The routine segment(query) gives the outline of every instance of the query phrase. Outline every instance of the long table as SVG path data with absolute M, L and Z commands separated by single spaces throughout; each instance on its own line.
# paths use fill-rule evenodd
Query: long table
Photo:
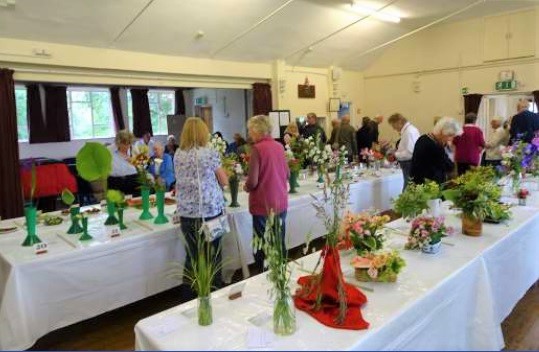
M 20 227 L 19 231 L 0 235 L 0 350 L 15 350 L 30 348 L 37 339 L 52 331 L 126 305 L 179 285 L 179 280 L 166 275 L 173 263 L 184 263 L 185 252 L 178 225 L 154 225 L 152 221 L 138 221 L 139 210 L 130 209 L 124 214 L 128 228 L 118 237 L 110 239 L 104 230 L 104 214 L 90 216 L 90 233 L 95 239 L 87 243 L 78 242 L 78 235 L 66 235 L 68 220 L 57 226 L 38 226 L 38 234 L 49 246 L 47 254 L 36 255 L 31 248 L 20 246 L 25 236 L 22 226 L 24 219 L 11 219 L 0 222 L 1 226 L 15 224 Z M 228 277 L 240 267 L 247 276 L 247 265 L 254 261 L 251 248 L 252 230 L 252 220 L 247 208 L 247 194 L 241 192 L 239 199 L 241 208 L 227 208 L 233 231 L 223 239 L 224 272 Z M 311 194 L 321 194 L 314 179 L 300 180 L 299 193 L 290 195 L 287 223 L 288 248 L 304 243 L 306 232 L 312 232 L 313 238 L 322 235 L 324 231 L 311 206 Z M 402 176 L 399 170 L 384 170 L 381 176 L 365 176 L 360 180 L 350 185 L 350 198 L 352 210 L 357 211 L 369 208 L 388 209 L 392 198 L 398 195 L 402 187 Z M 170 218 L 176 206 L 167 206 L 165 211 Z
M 539 201 L 531 199 L 532 206 L 513 207 L 513 219 L 506 224 L 484 224 L 482 237 L 468 237 L 460 234 L 460 217 L 445 204 L 446 223 L 454 228 L 458 234 L 444 239 L 441 252 L 435 255 L 424 254 L 419 251 L 400 251 L 407 264 L 396 283 L 358 283 L 353 277 L 353 270 L 350 265 L 351 255 L 341 257 L 345 279 L 351 283 L 360 284 L 369 301 L 362 309 L 364 317 L 371 325 L 369 329 L 361 331 L 351 331 L 327 328 L 302 311 L 296 311 L 297 330 L 294 335 L 286 337 L 272 337 L 267 348 L 275 350 L 498 350 L 504 347 L 501 324 L 517 302 L 539 277 Z M 228 299 L 229 288 L 213 293 L 214 324 L 208 327 L 198 327 L 196 320 L 196 301 L 191 301 L 140 321 L 135 327 L 136 350 L 245 350 L 253 347 L 248 341 L 247 335 L 271 334 L 272 304 L 267 295 L 269 284 L 264 273 L 244 281 L 245 287 L 241 298 L 232 301 Z M 400 219 L 388 225 L 397 231 L 388 232 L 387 248 L 402 250 L 410 224 Z M 312 270 L 320 254 L 316 253 L 303 258 L 297 263 L 290 263 L 295 279 L 305 274 L 304 269 Z M 267 323 L 255 326 L 251 321 L 263 322 L 266 316 Z

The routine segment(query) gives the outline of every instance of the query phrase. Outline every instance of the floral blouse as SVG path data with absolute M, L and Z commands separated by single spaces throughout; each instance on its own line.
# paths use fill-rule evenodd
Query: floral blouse
M 221 164 L 219 155 L 215 150 L 208 148 L 194 148 L 189 150 L 184 150 L 178 149 L 175 154 L 174 161 L 176 180 L 177 211 L 180 216 L 190 218 L 205 218 L 217 216 L 223 211 L 224 205 L 224 198 L 222 190 L 219 184 L 215 173 Z M 197 158 L 198 160 L 198 171 L 200 179 L 200 191 L 197 173 Z M 199 192 L 202 193 L 202 204 L 200 204 Z

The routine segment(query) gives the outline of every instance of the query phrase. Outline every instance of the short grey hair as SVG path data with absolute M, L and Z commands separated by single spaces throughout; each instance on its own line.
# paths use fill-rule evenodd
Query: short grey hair
M 446 136 L 454 136 L 462 134 L 462 128 L 459 122 L 455 118 L 449 117 L 442 117 L 436 124 L 433 129 L 433 134 L 440 134 Z
M 249 119 L 248 123 L 248 127 L 253 129 L 254 131 L 263 135 L 268 135 L 270 134 L 272 130 L 272 126 L 269 120 L 269 117 L 265 115 L 256 115 Z

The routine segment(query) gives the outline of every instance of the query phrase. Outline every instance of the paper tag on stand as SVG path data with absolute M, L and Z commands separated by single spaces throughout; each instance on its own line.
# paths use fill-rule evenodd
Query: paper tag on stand
M 119 227 L 120 226 L 106 226 L 107 232 L 107 237 L 112 238 L 118 237 L 121 235 L 121 231 Z
M 229 294 L 228 296 L 229 300 L 234 300 L 238 298 L 242 297 L 242 293 L 245 286 L 245 282 L 244 282 L 230 288 Z
M 36 255 L 43 254 L 48 252 L 48 247 L 47 243 L 43 242 L 33 244 L 34 252 Z

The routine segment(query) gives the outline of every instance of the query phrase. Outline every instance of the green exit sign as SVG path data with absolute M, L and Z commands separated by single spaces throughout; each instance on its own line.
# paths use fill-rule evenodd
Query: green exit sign
M 195 99 L 195 105 L 206 105 L 207 103 L 207 97 L 205 96 L 201 97 L 199 97 Z
M 509 81 L 500 81 L 496 82 L 495 89 L 498 91 L 517 90 L 517 84 L 516 80 L 511 80 Z

